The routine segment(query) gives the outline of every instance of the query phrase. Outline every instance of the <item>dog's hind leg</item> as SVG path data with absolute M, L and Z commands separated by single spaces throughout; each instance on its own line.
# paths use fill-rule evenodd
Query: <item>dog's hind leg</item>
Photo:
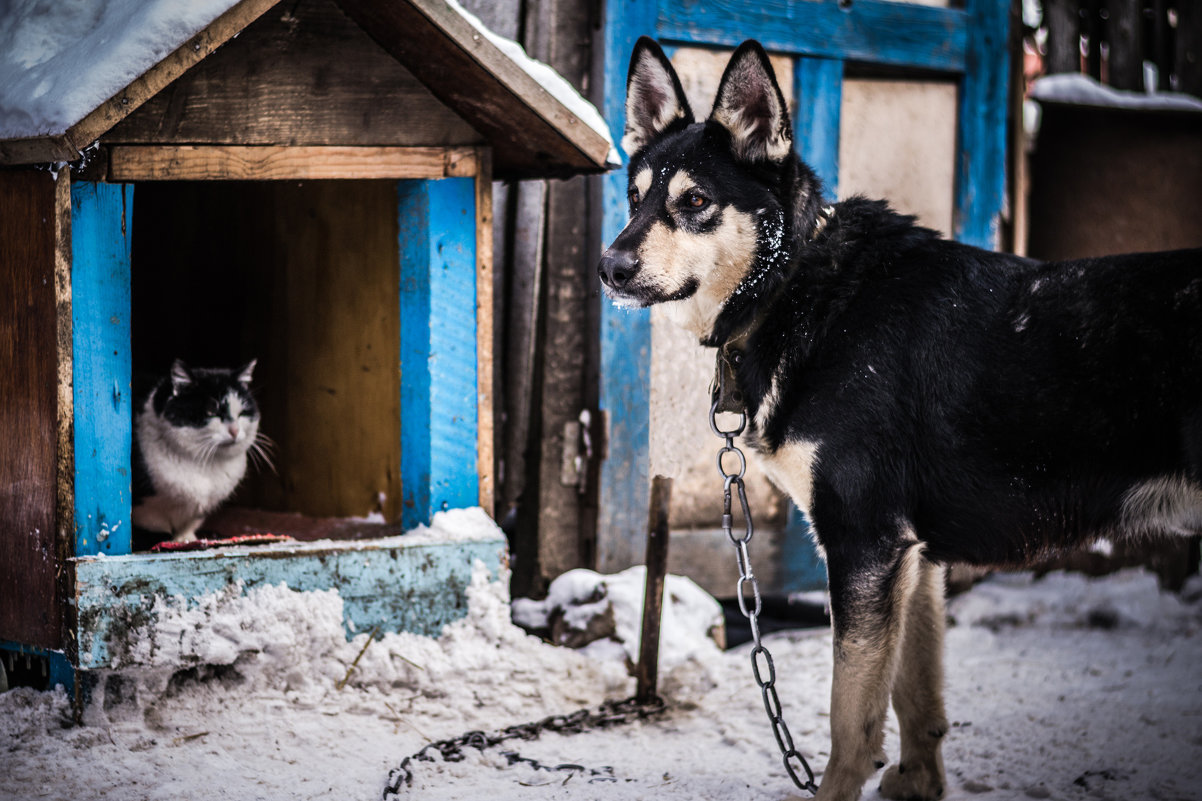
M 828 553 L 834 633 L 834 669 L 831 704 L 831 755 L 817 797 L 821 801 L 851 801 L 859 797 L 864 781 L 882 765 L 883 728 L 888 709 L 890 691 L 904 626 L 904 610 L 920 581 L 922 566 L 921 546 L 916 543 L 901 547 L 887 557 L 870 560 L 873 564 L 865 564 L 863 554 L 843 555 Z M 855 560 L 856 565 L 844 564 L 845 559 Z
M 918 581 L 906 608 L 897 669 L 893 684 L 892 701 L 899 723 L 901 742 L 901 755 L 899 763 L 889 767 L 882 778 L 879 790 L 887 799 L 939 799 L 944 793 L 945 781 L 941 744 L 948 727 L 942 692 L 943 677 L 942 666 L 943 635 L 945 618 L 943 568 L 923 560 L 920 566 Z

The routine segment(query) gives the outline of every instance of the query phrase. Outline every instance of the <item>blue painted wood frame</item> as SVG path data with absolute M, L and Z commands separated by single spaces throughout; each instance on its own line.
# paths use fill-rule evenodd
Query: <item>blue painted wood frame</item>
M 430 522 L 433 513 L 442 509 L 475 506 L 479 504 L 476 308 L 476 223 L 474 178 L 449 178 L 437 180 L 409 180 L 398 182 L 400 277 L 401 469 L 403 499 L 402 524 L 407 529 Z
M 795 110 L 793 127 L 795 146 L 802 159 L 812 168 L 823 182 L 827 199 L 833 201 L 837 196 L 842 87 L 844 63 L 841 59 L 799 57 L 794 61 L 793 92 Z
M 650 497 L 649 469 L 651 322 L 648 310 L 623 311 L 602 298 L 600 318 L 601 383 L 598 402 L 608 424 L 607 453 L 601 467 L 596 564 L 599 570 L 608 572 L 640 563 L 644 557 Z M 608 0 L 604 33 L 605 63 L 603 111 L 611 129 L 620 137 L 625 125 L 625 88 L 627 65 L 636 39 L 655 30 L 655 4 L 645 0 Z M 603 176 L 602 238 L 605 243 L 611 242 L 626 224 L 626 173 L 617 169 Z
M 336 591 L 343 602 L 343 621 L 348 637 L 377 628 L 381 633 L 406 631 L 427 636 L 438 636 L 444 626 L 468 614 L 467 588 L 479 563 L 488 570 L 490 580 L 498 580 L 507 544 L 500 531 L 473 539 L 438 542 L 412 535 L 345 543 L 299 543 L 257 547 L 231 547 L 187 553 L 125 555 L 113 558 L 77 558 L 75 564 L 78 622 L 78 666 L 85 670 L 153 663 L 171 654 L 185 661 L 197 658 L 187 648 L 206 649 L 209 638 L 191 622 L 186 643 L 178 630 L 165 632 L 157 626 L 173 614 L 231 601 L 258 587 L 283 585 L 296 592 Z
M 939 72 L 958 80 L 960 93 L 953 233 L 961 242 L 995 248 L 1004 188 L 1008 62 L 1008 0 L 966 0 L 964 8 L 941 8 L 874 0 L 858 0 L 843 7 L 835 0 L 763 0 L 755 4 L 740 0 L 610 0 L 605 27 L 604 111 L 614 130 L 623 130 L 626 67 L 636 37 L 651 34 L 669 48 L 675 45 L 734 47 L 747 38 L 757 39 L 770 51 L 794 55 L 795 136 L 800 153 L 825 182 L 829 199 L 836 197 L 838 184 L 838 147 L 843 67 L 847 61 Z M 646 312 L 619 312 L 603 302 L 601 340 L 601 406 L 609 416 L 609 457 L 602 469 L 598 563 L 602 570 L 637 562 L 642 552 L 648 497 L 650 320 Z M 785 565 L 785 583 L 794 588 L 813 585 L 822 574 L 811 548 L 798 546 L 807 529 L 804 521 L 794 509 L 786 534 L 786 546 L 799 554 L 797 565 Z M 612 241 L 625 223 L 625 175 L 617 171 L 606 176 L 603 187 L 603 242 Z
M 133 185 L 77 182 L 71 188 L 72 296 L 75 480 L 75 551 L 76 555 L 127 554 L 131 551 L 131 449 L 132 437 L 130 319 L 130 254 L 132 227 Z
M 953 233 L 956 239 L 980 247 L 993 249 L 999 246 L 1000 215 L 1004 199 L 1009 59 L 1009 0 L 968 0 L 966 7 L 969 23 L 967 31 L 969 60 L 960 82 L 958 132 Z
M 705 0 L 659 0 L 654 31 L 657 39 L 689 44 L 733 48 L 746 39 L 756 39 L 769 51 L 902 67 L 963 72 L 966 62 L 968 15 L 961 10 L 873 0 L 855 0 L 843 7 L 835 0 Z
M 0 640 L 0 651 L 6 651 L 15 654 L 22 654 L 45 660 L 47 684 L 48 688 L 52 689 L 60 685 L 69 693 L 73 693 L 75 682 L 75 668 L 64 652 L 36 647 L 5 640 Z

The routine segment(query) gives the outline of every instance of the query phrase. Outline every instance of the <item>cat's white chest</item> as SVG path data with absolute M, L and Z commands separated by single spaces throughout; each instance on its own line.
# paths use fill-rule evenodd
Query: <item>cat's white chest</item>
M 245 475 L 247 460 L 245 447 L 198 452 L 197 444 L 186 439 L 177 429 L 173 429 L 148 411 L 137 420 L 139 444 L 147 471 L 155 489 L 155 494 L 146 498 L 133 509 L 134 525 L 152 530 L 171 532 L 179 539 L 191 539 L 204 518 L 232 493 Z M 195 432 L 199 439 L 204 432 Z

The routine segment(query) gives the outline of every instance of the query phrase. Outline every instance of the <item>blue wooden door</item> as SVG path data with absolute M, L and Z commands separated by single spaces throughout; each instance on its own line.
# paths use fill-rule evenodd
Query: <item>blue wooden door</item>
M 638 36 L 651 35 L 667 48 L 686 45 L 733 48 L 746 39 L 758 39 L 769 52 L 793 58 L 794 139 L 801 155 L 820 175 L 833 198 L 838 182 L 840 112 L 846 63 L 853 62 L 955 80 L 959 91 L 952 234 L 961 241 L 986 248 L 996 247 L 1004 186 L 1010 0 L 966 0 L 959 9 L 874 0 L 609 0 L 605 30 L 604 112 L 614 132 L 624 129 L 625 80 L 629 55 Z M 644 546 L 649 494 L 649 425 L 651 326 L 649 313 L 618 310 L 602 303 L 600 405 L 609 417 L 608 457 L 602 468 L 600 514 L 598 525 L 598 564 L 605 570 L 640 561 Z M 805 522 L 795 513 L 786 536 L 785 588 L 798 589 L 824 584 L 824 573 L 804 534 Z M 626 176 L 617 171 L 604 177 L 603 241 L 610 242 L 626 222 Z

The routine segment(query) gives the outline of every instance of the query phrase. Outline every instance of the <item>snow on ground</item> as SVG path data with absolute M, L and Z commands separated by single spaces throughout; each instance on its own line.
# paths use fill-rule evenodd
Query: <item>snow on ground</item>
M 490 581 L 481 569 L 470 591 L 470 613 L 435 639 L 392 633 L 369 643 L 366 633 L 346 642 L 335 593 L 295 593 L 279 586 L 257 590 L 258 616 L 291 624 L 274 642 L 252 632 L 243 639 L 233 617 L 225 636 L 250 647 L 228 666 L 128 671 L 103 675 L 83 726 L 73 726 L 64 694 L 15 689 L 0 696 L 0 798 L 177 799 L 364 799 L 379 799 L 390 769 L 428 742 L 476 729 L 494 730 L 633 693 L 621 659 L 599 658 L 544 643 L 513 625 L 504 583 Z M 950 799 L 1202 799 L 1202 582 L 1196 578 L 1181 597 L 1160 592 L 1149 574 L 1130 571 L 1096 581 L 1071 574 L 997 576 L 953 601 L 947 641 L 947 702 L 953 726 L 945 742 Z M 584 774 L 539 772 L 525 765 L 510 766 L 497 748 L 454 763 L 415 763 L 415 784 L 402 795 L 424 799 L 595 799 L 599 801 L 788 799 L 801 798 L 783 773 L 743 646 L 727 653 L 705 646 L 661 672 L 660 689 L 671 709 L 662 718 L 608 730 L 508 744 L 523 755 L 546 763 L 612 767 L 616 780 L 590 783 Z M 826 764 L 831 639 L 826 629 L 775 634 L 766 639 L 775 659 L 787 720 L 800 748 L 819 770 Z M 896 729 L 891 720 L 887 749 L 896 757 Z M 697 623 L 677 636 L 705 637 Z M 878 798 L 873 779 L 864 798 Z

